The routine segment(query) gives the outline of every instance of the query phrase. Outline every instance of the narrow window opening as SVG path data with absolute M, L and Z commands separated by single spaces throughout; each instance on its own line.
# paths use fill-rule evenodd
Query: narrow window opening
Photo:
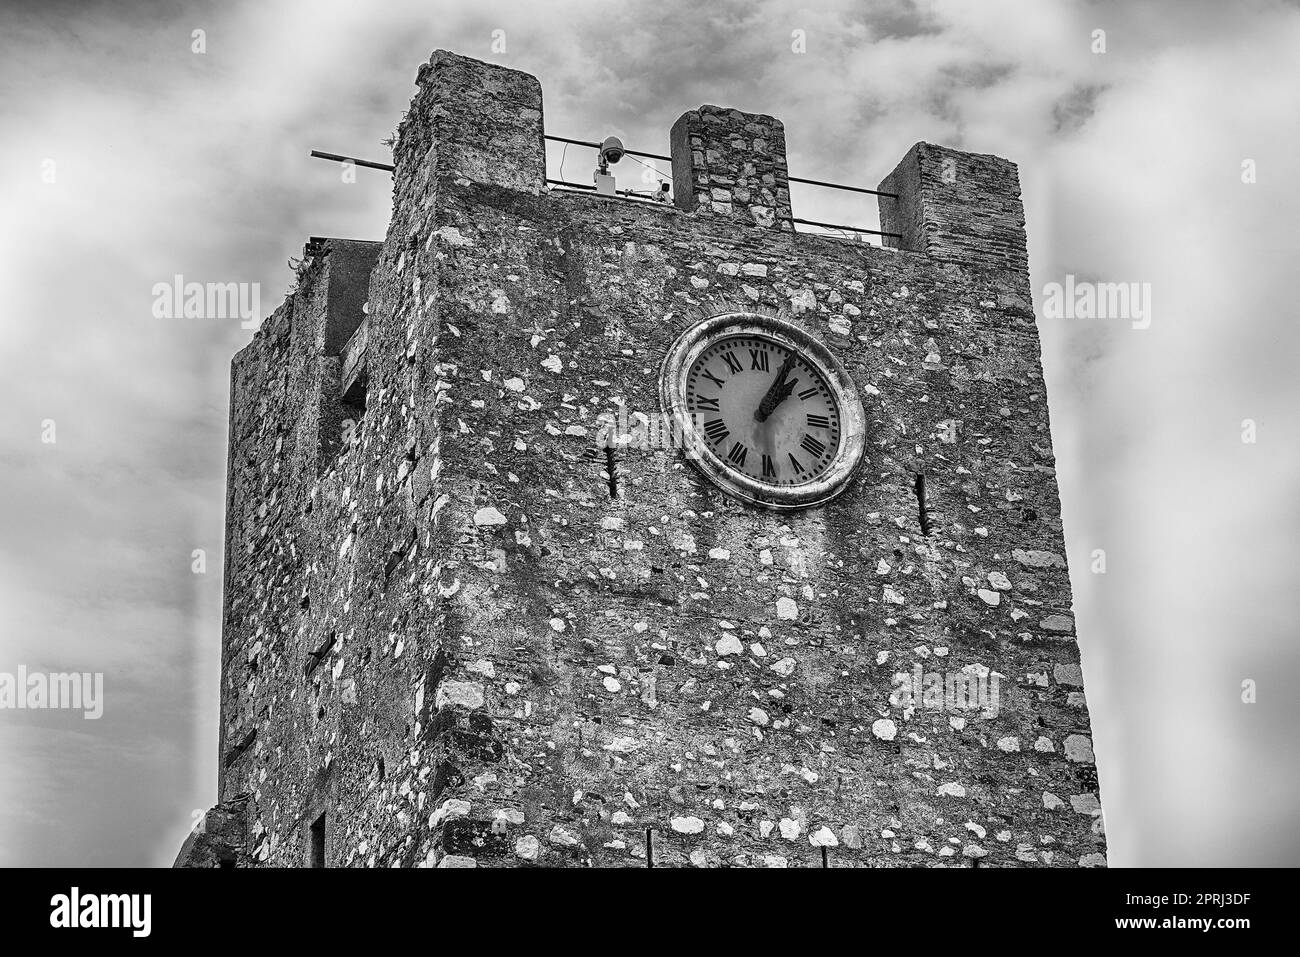
M 653 847 L 652 830 L 647 828 L 645 834 L 646 862 L 647 868 L 653 868 Z
M 323 812 L 320 817 L 310 825 L 310 868 L 324 868 L 326 857 L 326 816 Z
M 341 453 L 345 454 L 358 443 L 367 404 L 368 380 L 367 350 L 369 335 L 369 322 L 362 318 L 339 354 L 341 362 L 341 383 L 339 407 L 339 414 L 342 421 Z
M 605 451 L 606 470 L 610 500 L 616 500 L 619 496 L 618 489 L 616 463 L 614 451 L 612 447 L 605 447 Z
M 366 408 L 366 385 L 363 381 L 353 388 L 343 399 L 340 404 L 341 419 L 341 449 L 344 454 L 358 443 Z
M 925 478 L 924 474 L 917 474 L 915 478 L 914 491 L 917 500 L 919 524 L 922 535 L 929 536 L 929 522 L 926 499 Z
M 327 640 L 314 650 L 309 653 L 304 665 L 304 674 L 309 677 L 329 654 L 337 641 L 337 632 L 331 632 Z
M 247 752 L 256 739 L 257 731 L 256 727 L 252 727 L 236 745 L 227 752 L 224 758 L 224 764 L 227 769 L 246 752 Z

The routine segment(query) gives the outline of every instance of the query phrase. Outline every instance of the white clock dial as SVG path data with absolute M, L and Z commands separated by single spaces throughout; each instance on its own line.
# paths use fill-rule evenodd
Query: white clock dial
M 865 418 L 855 385 L 845 368 L 819 340 L 792 323 L 774 317 L 748 313 L 731 313 L 707 318 L 683 332 L 665 357 L 660 384 L 661 405 L 682 435 L 687 456 L 706 477 L 723 490 L 751 504 L 780 509 L 801 508 L 825 503 L 844 489 L 862 456 L 865 445 Z
M 686 407 L 705 443 L 732 469 L 764 483 L 781 486 L 801 485 L 813 481 L 830 469 L 839 451 L 841 435 L 840 415 L 836 399 L 824 375 L 797 350 L 769 337 L 753 335 L 721 338 L 703 350 L 688 369 L 685 386 Z

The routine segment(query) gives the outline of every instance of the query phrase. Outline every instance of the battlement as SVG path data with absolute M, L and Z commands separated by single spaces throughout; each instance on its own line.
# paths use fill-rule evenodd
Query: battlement
M 403 124 L 395 178 L 455 175 L 472 181 L 538 193 L 546 189 L 542 90 L 535 77 L 515 70 L 438 50 L 419 72 L 420 91 Z M 886 237 L 885 245 L 957 265 L 1023 272 L 1027 278 L 1023 209 L 1016 166 L 1001 158 L 917 142 L 879 186 L 880 228 L 902 238 Z M 669 134 L 675 207 L 684 211 L 764 228 L 796 231 L 790 197 L 784 124 L 774 117 L 706 104 L 679 116 Z
M 295 291 L 232 362 L 221 708 L 221 838 L 188 846 L 181 863 L 297 866 L 645 866 L 846 866 L 1090 865 L 1104 863 L 1104 845 L 1035 324 L 1024 304 L 1027 263 L 1015 167 L 1003 160 L 918 144 L 882 184 L 882 225 L 901 237 L 888 249 L 797 231 L 789 198 L 784 126 L 772 117 L 705 105 L 672 126 L 673 206 L 546 189 L 541 85 L 531 75 L 439 51 L 424 66 L 394 149 L 394 210 L 383 244 L 313 238 Z M 723 311 L 780 316 L 826 349 L 863 398 L 865 459 L 837 499 L 803 511 L 763 512 L 720 490 L 671 445 L 609 441 L 604 425 L 621 417 L 650 423 L 661 414 L 658 373 L 678 334 Z
M 690 212 L 729 217 L 748 225 L 793 231 L 784 130 L 783 124 L 772 117 L 706 105 L 683 114 L 673 125 L 670 138 L 676 207 Z

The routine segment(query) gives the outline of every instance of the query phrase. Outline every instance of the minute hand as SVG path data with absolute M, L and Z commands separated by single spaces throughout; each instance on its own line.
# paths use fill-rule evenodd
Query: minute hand
M 775 379 L 763 397 L 755 414 L 756 421 L 762 422 L 766 420 L 780 403 L 791 394 L 797 381 L 787 382 L 786 379 L 795 361 L 795 353 L 791 352 L 787 356 L 778 371 Z

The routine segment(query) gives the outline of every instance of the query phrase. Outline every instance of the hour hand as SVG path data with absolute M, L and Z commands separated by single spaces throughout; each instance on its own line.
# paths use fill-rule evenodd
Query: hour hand
M 792 392 L 798 380 L 786 381 L 795 360 L 795 355 L 792 351 L 786 357 L 778 371 L 775 379 L 763 397 L 755 414 L 756 420 L 760 422 L 765 421 L 780 403 L 786 399 Z

